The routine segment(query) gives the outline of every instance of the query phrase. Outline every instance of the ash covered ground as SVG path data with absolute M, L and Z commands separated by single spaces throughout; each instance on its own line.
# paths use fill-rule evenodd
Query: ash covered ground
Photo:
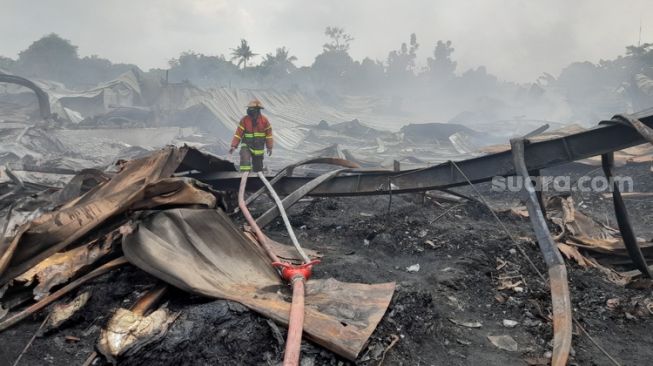
M 546 269 L 528 220 L 506 212 L 497 214 L 517 243 L 512 241 L 485 205 L 475 201 L 437 202 L 414 195 L 394 195 L 390 206 L 388 196 L 305 199 L 290 210 L 291 220 L 303 245 L 324 253 L 323 262 L 315 268 L 314 277 L 361 283 L 397 282 L 397 288 L 390 307 L 355 364 L 368 365 L 436 365 L 545 364 L 551 348 L 552 331 L 549 289 L 517 249 L 518 244 L 546 277 Z M 285 330 L 239 304 L 222 300 L 213 300 L 174 291 L 167 298 L 169 308 L 182 312 L 164 338 L 121 362 L 126 365 L 149 364 L 156 365 L 213 364 L 277 365 L 282 359 Z M 567 261 L 574 317 L 605 350 L 624 365 L 643 365 L 653 357 L 650 332 L 653 318 L 641 305 L 653 296 L 651 286 L 620 286 L 612 282 L 599 270 L 581 267 L 572 261 Z M 128 265 L 83 286 L 78 291 L 91 290 L 92 296 L 87 306 L 64 326 L 36 339 L 21 361 L 25 364 L 81 364 L 93 351 L 100 330 L 116 307 L 128 307 L 142 292 L 155 284 L 157 280 Z M 12 362 L 38 328 L 46 313 L 41 313 L 0 334 L 0 360 Z M 571 365 L 608 365 L 612 364 L 575 325 Z M 599 220 L 614 222 L 610 201 L 596 195 L 573 193 L 579 209 Z M 651 238 L 651 201 L 639 199 L 626 201 L 638 236 Z M 351 363 L 304 339 L 302 346 L 302 365 L 347 365 Z M 620 168 L 616 173 L 634 176 L 636 191 L 651 192 L 653 187 L 645 178 L 650 177 L 650 164 L 637 164 Z M 516 206 L 521 202 L 517 193 L 491 192 L 489 183 L 477 186 L 494 208 Z M 591 167 L 574 163 L 544 173 L 578 176 L 592 171 Z M 498 349 L 487 337 L 508 335 L 518 344 L 517 352 Z M 277 241 L 290 242 L 279 219 L 266 230 Z M 506 276 L 522 282 L 514 288 L 499 289 Z M 272 203 L 260 198 L 253 211 L 256 217 Z M 455 190 L 473 197 L 476 193 L 467 186 Z M 515 327 L 505 327 L 504 319 L 518 322 Z M 406 269 L 417 264 L 420 270 L 412 272 Z M 106 360 L 98 359 L 94 364 L 105 364 Z

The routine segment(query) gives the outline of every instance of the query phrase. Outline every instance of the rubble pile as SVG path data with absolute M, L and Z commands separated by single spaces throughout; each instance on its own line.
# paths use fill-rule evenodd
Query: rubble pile
M 87 90 L 70 90 L 59 83 L 46 80 L 29 80 L 49 98 L 50 122 L 44 122 L 38 115 L 38 110 L 33 91 L 13 84 L 2 84 L 0 91 L 0 130 L 45 128 L 48 134 L 62 143 L 70 155 L 89 161 L 84 164 L 85 168 L 112 164 L 116 159 L 137 157 L 133 150 L 151 151 L 169 144 L 180 146 L 186 144 L 220 156 L 226 156 L 233 133 L 249 99 L 259 99 L 265 106 L 265 113 L 273 125 L 278 158 L 269 162 L 269 169 L 275 170 L 309 156 L 318 156 L 318 152 L 334 144 L 376 167 L 392 168 L 395 159 L 411 167 L 418 167 L 454 159 L 463 159 L 478 155 L 477 149 L 489 144 L 502 142 L 516 130 L 498 128 L 494 125 L 481 125 L 478 131 L 457 124 L 409 124 L 399 116 L 378 112 L 391 101 L 376 97 L 342 97 L 336 101 L 326 101 L 318 95 L 267 90 L 246 90 L 227 88 L 203 89 L 188 83 L 170 83 L 132 70 L 115 79 Z M 522 121 L 519 127 L 533 129 L 540 125 L 539 121 Z M 61 156 L 60 150 L 47 150 L 50 155 Z
M 371 101 L 349 100 L 344 113 L 303 96 L 265 91 L 202 90 L 191 85 L 146 80 L 134 71 L 91 90 L 74 92 L 44 81 L 34 82 L 49 94 L 54 114 L 43 121 L 17 117 L 23 109 L 12 107 L 0 124 L 0 228 L 0 359 L 37 363 L 132 364 L 277 364 L 288 355 L 297 272 L 303 275 L 301 364 L 435 364 L 445 359 L 454 364 L 604 364 L 615 358 L 631 364 L 653 356 L 645 343 L 653 317 L 652 286 L 645 267 L 653 258 L 650 224 L 650 145 L 644 145 L 653 115 L 616 116 L 608 128 L 587 129 L 571 126 L 546 132 L 548 126 L 536 126 L 527 143 L 480 147 L 506 140 L 457 124 L 408 124 L 396 132 L 370 127 L 371 112 L 356 119 L 356 104 L 369 111 Z M 643 181 L 636 192 L 589 196 L 579 191 L 533 196 L 491 189 L 492 174 L 520 175 L 510 159 L 536 160 L 542 171 L 578 177 L 596 171 L 598 153 L 607 175 L 612 164 Z M 267 167 L 271 182 L 265 197 L 265 174 L 249 178 L 224 156 L 244 100 L 253 95 L 267 103 L 283 156 Z M 625 221 L 620 199 L 639 198 L 632 215 L 644 223 Z M 546 241 L 562 262 L 552 267 Z M 3 100 L 20 100 L 20 92 L 13 90 Z M 581 144 L 588 138 L 604 141 L 595 145 Z M 565 276 L 556 278 L 553 269 L 563 269 Z M 310 123 L 302 113 L 311 109 Z M 546 155 L 533 153 L 547 146 Z
M 282 283 L 254 240 L 242 233 L 223 212 L 230 212 L 233 206 L 229 196 L 190 178 L 174 177 L 175 173 L 210 167 L 217 171 L 235 171 L 233 164 L 187 147 L 181 148 L 169 147 L 144 157 L 122 163 L 112 174 L 83 172 L 75 176 L 61 189 L 42 190 L 38 209 L 29 215 L 16 211 L 34 200 L 33 195 L 20 197 L 9 207 L 4 218 L 3 250 L 0 267 L 3 292 L 1 330 L 5 330 L 67 295 L 88 281 L 129 263 L 169 284 L 193 294 L 236 301 L 280 323 L 288 322 L 288 306 Z M 345 358 L 355 359 L 385 312 L 394 290 L 394 283 L 371 285 L 342 283 L 334 279 L 313 280 L 308 291 L 304 330 L 311 339 Z M 131 310 L 118 309 L 99 337 L 98 348 L 109 361 L 128 357 L 147 345 L 161 339 L 180 313 L 168 312 L 164 306 L 148 314 L 167 288 L 157 288 L 147 292 Z M 84 291 L 68 303 L 56 303 L 49 317 L 59 326 L 50 325 L 45 329 L 52 330 L 63 324 L 87 303 L 89 295 Z M 288 257 L 289 249 L 276 242 L 277 255 Z M 21 311 L 14 310 L 29 301 L 36 302 Z M 221 245 L 214 245 L 215 238 L 220 238 Z

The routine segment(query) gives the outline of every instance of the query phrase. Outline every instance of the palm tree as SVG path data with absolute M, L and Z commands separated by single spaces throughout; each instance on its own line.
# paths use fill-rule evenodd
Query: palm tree
M 276 54 L 274 55 L 271 53 L 267 53 L 262 61 L 261 66 L 265 69 L 277 68 L 282 70 L 287 73 L 296 68 L 293 62 L 297 61 L 297 57 L 289 55 L 289 51 L 286 47 L 276 48 Z
M 245 39 L 241 39 L 240 46 L 236 48 L 232 48 L 232 56 L 231 60 L 238 60 L 237 66 L 239 67 L 243 64 L 243 69 L 247 67 L 247 62 L 253 57 L 259 55 L 252 52 L 250 47 L 248 43 Z
M 285 65 L 294 66 L 293 63 L 298 60 L 296 56 L 291 56 L 289 55 L 289 51 L 286 47 L 276 48 L 276 53 L 275 57 L 277 61 L 278 62 Z

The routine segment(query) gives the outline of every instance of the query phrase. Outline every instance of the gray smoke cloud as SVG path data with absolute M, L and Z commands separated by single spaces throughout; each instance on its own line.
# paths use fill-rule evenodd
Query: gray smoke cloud
M 570 62 L 588 60 L 596 63 L 602 58 L 611 58 L 624 53 L 626 45 L 638 44 L 640 19 L 643 23 L 642 42 L 653 41 L 653 19 L 641 16 L 653 13 L 653 0 L 576 0 L 572 1 L 478 0 L 455 1 L 429 0 L 398 1 L 344 0 L 305 1 L 297 0 L 144 0 L 134 1 L 124 0 L 102 1 L 75 0 L 41 1 L 3 0 L 0 15 L 0 55 L 15 57 L 33 41 L 48 33 L 55 32 L 79 46 L 80 56 L 96 54 L 116 62 L 134 63 L 145 69 L 167 66 L 167 61 L 183 51 L 190 50 L 207 54 L 228 54 L 241 38 L 246 38 L 258 54 L 270 53 L 277 47 L 286 46 L 299 58 L 298 65 L 311 65 L 326 39 L 323 33 L 325 26 L 342 26 L 355 37 L 350 53 L 359 60 L 366 56 L 384 61 L 389 51 L 408 41 L 410 33 L 416 32 L 420 46 L 418 57 L 422 67 L 438 39 L 452 40 L 456 49 L 453 58 L 459 62 L 458 72 L 481 65 L 504 80 L 523 82 L 532 81 L 544 71 L 555 75 Z

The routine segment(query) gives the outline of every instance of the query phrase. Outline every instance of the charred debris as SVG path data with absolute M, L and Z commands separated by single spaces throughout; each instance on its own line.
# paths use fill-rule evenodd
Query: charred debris
M 0 191 L 1 238 L 0 255 L 0 338 L 24 323 L 38 323 L 38 335 L 60 334 L 65 345 L 86 345 L 70 357 L 80 364 L 125 363 L 183 363 L 172 353 L 201 352 L 198 347 L 211 347 L 210 336 L 224 348 L 211 362 L 238 362 L 250 364 L 306 364 L 381 363 L 390 358 L 396 363 L 433 362 L 439 355 L 410 348 L 436 342 L 463 365 L 477 353 L 461 354 L 456 347 L 470 347 L 473 343 L 457 332 L 434 328 L 478 329 L 484 327 L 484 319 L 438 318 L 429 302 L 454 303 L 465 318 L 464 306 L 453 296 L 436 298 L 402 288 L 402 275 L 428 271 L 423 252 L 443 245 L 426 236 L 445 215 L 463 222 L 463 213 L 483 212 L 485 222 L 515 258 L 487 257 L 481 267 L 491 267 L 494 299 L 501 307 L 531 293 L 539 313 L 521 320 L 502 319 L 503 334 L 494 332 L 476 343 L 518 357 L 529 364 L 564 365 L 579 358 L 573 345 L 579 339 L 604 364 L 620 364 L 584 327 L 598 323 L 574 307 L 575 283 L 569 281 L 569 266 L 592 269 L 595 276 L 617 288 L 635 286 L 642 293 L 635 304 L 623 304 L 618 297 L 607 299 L 608 310 L 624 309 L 627 318 L 648 317 L 653 313 L 650 280 L 653 243 L 636 235 L 638 215 L 629 215 L 626 198 L 647 192 L 622 193 L 616 185 L 606 197 L 614 207 L 614 228 L 585 212 L 572 195 L 544 195 L 527 183 L 522 189 L 519 203 L 508 202 L 500 209 L 482 184 L 497 176 L 541 177 L 541 171 L 570 163 L 583 164 L 612 178 L 616 166 L 651 163 L 653 111 L 615 116 L 592 129 L 533 127 L 532 132 L 510 141 L 452 124 L 408 125 L 394 133 L 372 128 L 360 120 L 334 124 L 323 121 L 340 112 L 326 108 L 315 110 L 308 101 L 286 94 L 284 102 L 296 103 L 295 113 L 311 109 L 322 122 L 311 126 L 301 125 L 294 116 L 274 111 L 279 96 L 267 91 L 202 90 L 189 84 L 156 83 L 132 72 L 92 90 L 76 92 L 10 75 L 0 75 L 0 81 L 28 88 L 37 96 L 38 112 L 27 112 L 9 103 L 3 104 Z M 359 234 L 347 219 L 366 217 L 368 227 L 386 226 L 398 230 L 412 220 L 409 213 L 427 205 L 436 216 L 420 223 L 407 245 L 420 244 L 399 276 L 341 275 L 365 256 L 335 264 L 328 257 L 339 250 L 319 238 L 341 243 Z M 269 102 L 282 152 L 265 174 L 247 176 L 224 156 L 240 102 L 254 96 Z M 312 236 L 302 235 L 311 214 L 320 219 L 319 205 L 345 204 L 351 196 L 377 196 L 387 201 L 373 213 L 351 204 L 331 229 Z M 547 345 L 525 347 L 512 337 L 509 330 L 536 318 Z M 360 242 L 407 250 L 393 232 L 373 229 Z M 25 348 L 0 346 L 3 359 L 19 361 L 31 349 L 32 337 Z M 506 220 L 529 222 L 532 230 L 525 235 Z M 289 209 L 306 203 L 316 211 L 305 208 L 300 219 Z M 67 335 L 70 324 L 83 324 L 85 329 Z M 461 287 L 454 276 L 445 281 L 450 289 Z M 12 99 L 24 99 L 23 91 L 8 91 Z M 402 218 L 393 216 L 393 203 L 401 207 Z M 383 262 L 375 266 L 398 269 L 399 264 Z M 514 356 L 498 356 L 491 361 L 514 361 Z M 496 143 L 481 149 L 479 139 Z M 466 276 L 486 276 L 470 269 Z M 472 260 L 462 251 L 459 260 Z

